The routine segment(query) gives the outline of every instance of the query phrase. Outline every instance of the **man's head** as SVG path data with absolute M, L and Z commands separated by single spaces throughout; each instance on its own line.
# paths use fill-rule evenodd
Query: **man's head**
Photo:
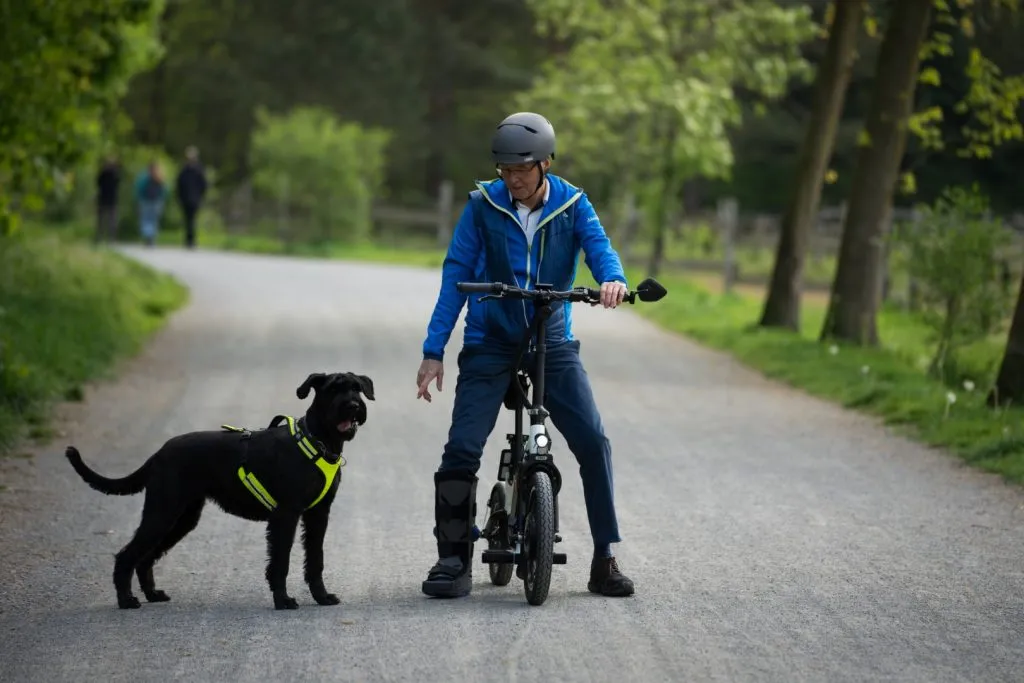
M 519 201 L 526 201 L 542 191 L 545 175 L 550 167 L 551 160 L 555 159 L 556 143 L 555 132 L 550 122 L 542 115 L 530 112 L 518 112 L 508 116 L 498 125 L 492 137 L 491 152 L 499 174 L 505 182 L 514 198 Z
M 360 425 L 364 424 L 367 418 L 367 411 L 362 396 L 369 400 L 374 400 L 373 380 L 366 376 L 347 372 L 345 373 L 312 373 L 296 390 L 297 397 L 304 400 L 308 395 L 311 388 L 317 392 L 312 404 L 307 411 L 307 422 L 318 438 L 324 439 L 325 445 L 333 449 L 339 449 L 342 442 L 351 440 Z
M 199 153 L 197 147 L 191 145 L 186 148 L 185 153 L 185 157 L 188 162 L 194 163 L 198 161 L 199 157 Z

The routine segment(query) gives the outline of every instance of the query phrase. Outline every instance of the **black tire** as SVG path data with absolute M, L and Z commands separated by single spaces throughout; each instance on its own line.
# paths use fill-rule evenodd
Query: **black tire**
M 527 558 L 526 577 L 524 581 L 524 589 L 528 603 L 534 606 L 542 605 L 548 595 L 552 573 L 554 542 L 554 498 L 551 480 L 546 472 L 536 471 L 530 477 L 526 530 L 524 541 Z
M 489 568 L 489 576 L 493 585 L 502 586 L 509 584 L 514 570 L 514 564 L 506 564 L 490 563 Z M 495 510 L 505 509 L 506 501 L 505 490 L 502 483 L 498 482 L 493 485 L 488 504 L 488 516 L 493 515 Z M 488 549 L 509 549 L 506 544 L 497 539 L 488 539 Z M 507 536 L 507 527 L 503 534 Z

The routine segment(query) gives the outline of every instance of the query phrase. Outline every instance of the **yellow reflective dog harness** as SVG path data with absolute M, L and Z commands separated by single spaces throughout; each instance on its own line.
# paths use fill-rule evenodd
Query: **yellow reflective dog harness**
M 324 452 L 316 448 L 292 416 L 277 416 L 271 423 L 271 427 L 276 426 L 278 419 L 283 417 L 287 421 L 290 433 L 293 438 L 298 449 L 320 469 L 324 476 L 324 485 L 319 495 L 306 509 L 310 509 L 320 502 L 330 488 L 336 476 L 340 476 L 340 468 L 346 464 L 344 459 L 338 454 L 336 462 L 332 462 L 324 456 Z M 276 510 L 278 503 L 252 472 L 246 472 L 244 465 L 238 468 L 238 475 L 242 483 L 259 502 L 270 511 Z M 222 425 L 222 429 L 229 431 L 243 433 L 243 439 L 250 438 L 252 434 L 251 430 L 229 425 Z

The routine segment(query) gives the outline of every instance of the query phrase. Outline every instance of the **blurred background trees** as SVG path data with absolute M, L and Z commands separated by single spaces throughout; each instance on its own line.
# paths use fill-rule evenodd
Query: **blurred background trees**
M 355 242 L 381 239 L 434 249 L 474 179 L 494 177 L 487 144 L 494 125 L 510 111 L 528 109 L 544 112 L 559 130 L 559 157 L 554 168 L 588 191 L 621 253 L 653 273 L 717 259 L 726 285 L 745 275 L 766 284 L 762 326 L 797 330 L 802 293 L 810 285 L 831 293 L 822 339 L 877 344 L 874 318 L 900 288 L 903 306 L 929 314 L 949 304 L 948 287 L 927 264 L 958 262 L 957 249 L 982 272 L 993 270 L 1008 304 L 986 314 L 1007 328 L 1023 258 L 1006 244 L 1020 241 L 1022 218 L 1017 166 L 1024 158 L 1019 103 L 1024 92 L 1024 23 L 1015 0 L 674 0 L 346 0 L 241 1 L 237 0 L 8 0 L 0 4 L 0 229 L 10 236 L 24 219 L 65 226 L 94 221 L 95 177 L 101 160 L 113 154 L 124 171 L 123 194 L 148 161 L 158 160 L 172 179 L 188 145 L 198 146 L 211 183 L 199 234 L 260 235 L 288 243 Z M 830 247 L 814 248 L 825 207 L 836 210 Z M 130 240 L 137 234 L 132 202 L 125 200 L 120 233 Z M 958 315 L 946 340 L 953 345 L 972 316 Z M 181 216 L 171 203 L 164 226 L 180 230 Z M 927 221 L 916 237 L 892 226 Z M 936 366 L 948 365 L 954 351 L 944 348 Z M 1001 381 L 1005 396 L 1022 379 Z

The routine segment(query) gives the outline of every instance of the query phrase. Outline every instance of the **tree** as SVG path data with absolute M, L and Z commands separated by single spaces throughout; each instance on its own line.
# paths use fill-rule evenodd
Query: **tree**
M 926 36 L 933 0 L 902 0 L 893 7 L 879 53 L 874 94 L 857 158 L 843 230 L 836 273 L 833 281 L 828 309 L 820 335 L 821 339 L 838 339 L 866 345 L 878 345 L 876 316 L 880 301 L 883 237 L 906 140 L 907 123 L 912 112 L 913 98 L 920 60 L 920 52 Z
M 995 384 L 988 395 L 987 402 L 991 407 L 1024 404 L 1024 275 L 1022 275 L 1020 287 L 1003 357 L 1000 364 Z
M 315 231 L 305 236 L 315 241 L 341 240 L 358 241 L 368 234 L 371 221 L 372 202 L 381 184 L 389 132 L 379 129 L 367 129 L 355 122 L 342 122 L 323 108 L 299 107 L 279 117 L 260 109 L 256 111 L 257 126 L 253 134 L 251 166 L 254 170 L 254 187 L 281 202 L 304 211 Z
M 808 76 L 811 68 L 798 49 L 817 30 L 807 6 L 780 5 L 770 0 L 751 0 L 740 3 L 713 0 L 527 0 L 537 17 L 539 34 L 568 42 L 568 51 L 548 61 L 532 90 L 516 99 L 517 106 L 545 112 L 559 131 L 560 163 L 599 177 L 632 178 L 639 196 L 645 198 L 656 234 L 651 270 L 656 273 L 661 257 L 666 217 L 686 181 L 696 177 L 727 178 L 734 160 L 728 133 L 743 121 L 735 90 L 741 87 L 767 100 L 782 96 L 792 78 Z
M 17 217 L 26 209 L 38 208 L 57 171 L 75 163 L 81 156 L 98 147 L 109 132 L 103 126 L 113 120 L 117 104 L 132 76 L 150 66 L 160 55 L 160 45 L 156 38 L 157 19 L 164 3 L 160 0 L 53 0 L 43 8 L 36 2 L 4 2 L 0 14 L 0 123 L 0 236 L 14 229 Z
M 914 219 L 894 226 L 891 242 L 900 249 L 908 276 L 919 285 L 920 317 L 932 330 L 936 343 L 936 349 L 928 370 L 933 377 L 951 383 L 958 383 L 961 379 L 958 360 L 958 350 L 968 344 L 987 337 L 1001 328 L 1010 302 L 1010 293 L 1000 277 L 1001 255 L 1012 239 L 1012 232 L 999 219 L 991 216 L 988 201 L 976 184 L 970 187 L 949 187 L 932 206 L 919 205 Z
M 801 279 L 810 234 L 818 209 L 826 168 L 833 149 L 838 122 L 841 117 L 852 65 L 856 58 L 856 46 L 859 26 L 867 0 L 834 0 L 834 17 L 823 61 L 818 70 L 811 117 L 802 145 L 798 170 L 793 182 L 793 194 L 781 224 L 781 232 L 767 297 L 759 324 L 765 327 L 782 327 L 797 331 L 799 327 Z
M 320 0 L 179 0 L 165 18 L 167 54 L 159 68 L 135 80 L 126 103 L 141 142 L 164 146 L 178 156 L 186 144 L 198 144 L 205 159 L 220 168 L 226 187 L 249 178 L 249 149 L 259 106 L 279 113 L 298 106 L 323 107 L 346 120 L 389 129 L 395 151 L 388 159 L 387 186 L 394 202 L 436 201 L 437 184 L 447 177 L 467 184 L 481 172 L 494 172 L 487 155 L 487 141 L 512 92 L 528 87 L 534 66 L 542 61 L 546 49 L 533 33 L 533 18 L 523 10 L 523 0 L 493 0 L 487 3 L 468 3 L 449 0 L 348 0 L 339 3 Z

